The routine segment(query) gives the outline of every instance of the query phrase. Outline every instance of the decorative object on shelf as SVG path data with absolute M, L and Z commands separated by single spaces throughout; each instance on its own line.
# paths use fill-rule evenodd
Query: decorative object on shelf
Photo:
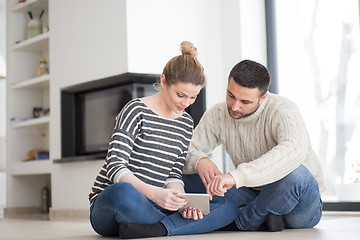
M 36 153 L 36 160 L 48 160 L 49 158 L 49 152 L 47 151 L 40 151 Z
M 50 114 L 50 108 L 45 108 L 42 112 L 42 116 L 49 116 Z
M 18 118 L 14 117 L 10 119 L 11 124 L 12 123 L 16 123 L 24 121 L 28 119 L 29 118 Z
M 33 110 L 33 116 L 34 118 L 38 118 L 44 116 L 48 116 L 50 112 L 50 109 L 48 108 L 43 109 L 42 107 L 34 107 Z
M 34 107 L 33 110 L 33 117 L 35 118 L 39 118 L 41 115 L 42 109 L 43 111 L 42 107 Z
M 43 26 L 42 29 L 42 33 L 45 33 L 49 31 L 49 26 L 47 25 L 45 26 Z
M 29 150 L 27 154 L 28 155 L 28 159 L 23 160 L 23 162 L 33 161 L 38 160 L 48 160 L 49 158 L 49 151 L 45 150 L 42 148 L 36 148 Z
M 47 184 L 43 184 L 43 186 L 41 190 L 41 209 L 42 213 L 49 213 L 50 203 L 50 192 L 48 187 Z
M 28 16 L 29 14 L 30 19 L 28 23 L 28 38 L 31 38 L 36 36 L 40 34 L 41 34 L 40 20 L 38 19 L 33 18 L 32 13 L 31 11 L 28 11 Z
M 36 160 L 37 153 L 39 152 L 43 152 L 46 151 L 42 148 L 36 148 L 29 150 L 27 154 L 28 155 L 28 159 L 23 160 L 25 161 L 32 161 Z
M 43 56 L 40 62 L 39 69 L 37 74 L 39 75 L 37 76 L 40 76 L 44 74 L 49 74 L 48 64 L 47 63 L 44 57 Z
M 38 19 L 33 17 L 32 12 L 30 11 L 28 11 L 28 13 L 30 20 L 28 23 L 28 38 L 31 38 L 36 36 L 42 33 L 41 18 L 44 12 L 44 10 L 42 10 L 40 15 Z

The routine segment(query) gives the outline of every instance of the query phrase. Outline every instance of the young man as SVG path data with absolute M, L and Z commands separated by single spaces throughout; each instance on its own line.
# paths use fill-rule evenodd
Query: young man
M 197 172 L 210 195 L 224 196 L 233 200 L 237 203 L 239 211 L 238 218 L 225 229 L 238 230 L 258 230 L 264 227 L 264 221 L 268 231 L 281 231 L 284 227 L 293 228 L 310 228 L 315 226 L 320 220 L 322 213 L 322 206 L 320 191 L 324 189 L 323 173 L 319 162 L 311 147 L 310 141 L 303 121 L 298 108 L 293 102 L 281 96 L 269 93 L 270 75 L 267 69 L 259 63 L 247 59 L 236 64 L 231 71 L 228 80 L 226 102 L 219 103 L 205 113 L 194 132 L 183 173 L 190 174 Z M 229 155 L 236 169 L 225 174 L 221 173 L 213 162 L 207 156 L 220 144 Z M 192 177 L 184 180 L 186 185 L 196 185 Z
M 186 192 L 207 192 L 212 196 L 216 195 L 215 200 L 225 202 L 218 208 L 212 210 L 210 214 L 199 220 L 192 220 L 191 212 L 184 218 L 179 214 L 174 214 L 163 218 L 158 224 L 120 224 L 120 237 L 125 238 L 155 237 L 159 236 L 204 233 L 217 229 L 222 230 L 260 230 L 279 231 L 285 228 L 309 228 L 315 226 L 320 220 L 322 213 L 322 205 L 319 188 L 324 190 L 322 171 L 320 164 L 311 147 L 305 126 L 298 109 L 295 104 L 283 97 L 268 92 L 270 77 L 268 70 L 260 64 L 253 61 L 245 60 L 234 66 L 229 75 L 226 102 L 219 103 L 206 112 L 195 129 L 184 167 L 184 173 L 193 175 L 183 175 Z M 233 161 L 236 169 L 228 173 L 222 174 L 208 156 L 218 145 L 222 145 Z M 229 226 L 221 227 L 232 221 Z

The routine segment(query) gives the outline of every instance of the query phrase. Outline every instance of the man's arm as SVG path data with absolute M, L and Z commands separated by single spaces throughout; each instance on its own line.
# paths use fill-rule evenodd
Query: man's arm
M 236 169 L 229 172 L 232 175 L 236 182 L 236 187 L 239 188 L 244 186 L 249 187 L 256 187 L 263 186 L 281 179 L 293 171 L 305 161 L 311 151 L 310 141 L 307 134 L 306 128 L 299 111 L 295 104 L 287 101 L 280 109 L 279 105 L 276 110 L 271 114 L 271 118 L 266 121 L 267 126 L 264 126 L 271 131 L 275 140 L 276 138 L 277 144 L 261 156 L 249 162 L 239 164 Z
M 208 158 L 208 154 L 212 152 L 215 148 L 221 144 L 220 140 L 220 133 L 221 131 L 219 125 L 221 125 L 220 121 L 225 118 L 222 115 L 223 111 L 220 110 L 224 103 L 216 105 L 205 113 L 194 131 L 193 137 L 191 141 L 183 172 L 186 174 L 193 174 L 197 172 L 201 178 L 205 186 L 209 183 L 214 176 L 221 174 L 216 165 Z
M 207 188 L 209 183 L 212 181 L 215 176 L 223 174 L 219 171 L 219 170 L 215 163 L 212 162 L 208 157 L 204 157 L 199 160 L 197 165 L 196 168 L 197 171 L 205 187 Z M 208 192 L 209 194 L 211 193 L 209 192 Z

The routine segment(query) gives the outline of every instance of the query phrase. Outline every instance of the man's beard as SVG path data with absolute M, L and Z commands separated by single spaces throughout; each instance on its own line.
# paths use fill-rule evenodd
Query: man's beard
M 240 112 L 236 112 L 235 111 L 236 115 L 232 115 L 232 112 L 234 111 L 232 111 L 230 106 L 228 105 L 227 104 L 228 112 L 231 118 L 236 119 L 240 119 L 245 118 L 251 115 L 256 112 L 260 105 L 258 103 L 258 105 L 255 110 L 247 114 L 245 114 Z
M 239 112 L 234 112 L 236 113 L 234 116 L 232 109 L 231 111 L 231 107 L 229 105 L 228 108 L 228 112 L 231 118 L 236 119 L 240 119 L 244 117 L 244 114 Z

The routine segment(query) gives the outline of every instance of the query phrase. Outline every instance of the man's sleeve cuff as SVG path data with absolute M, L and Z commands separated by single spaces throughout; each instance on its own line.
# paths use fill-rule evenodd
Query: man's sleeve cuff
M 229 173 L 234 179 L 236 184 L 236 188 L 239 188 L 245 186 L 243 176 L 239 170 L 236 169 L 229 172 Z

